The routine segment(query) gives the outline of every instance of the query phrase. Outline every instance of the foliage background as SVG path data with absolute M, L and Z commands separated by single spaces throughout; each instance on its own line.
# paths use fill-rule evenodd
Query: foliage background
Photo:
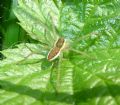
M 14 47 L 15 44 L 26 41 L 30 41 L 30 38 L 26 36 L 26 32 L 17 24 L 18 21 L 16 17 L 13 12 L 14 8 L 16 8 L 17 4 L 17 0 L 1 0 L 0 3 L 0 50 L 5 49 L 10 47 Z
M 83 0 L 85 1 L 73 0 L 70 1 L 68 0 L 20 0 L 18 2 L 19 6 L 15 8 L 14 12 L 20 22 L 19 23 L 27 32 L 29 36 L 35 40 L 35 43 L 22 43 L 16 46 L 16 48 L 3 50 L 2 52 L 6 58 L 0 62 L 0 104 L 9 105 L 15 104 L 16 105 L 22 104 L 23 105 L 74 105 L 120 105 L 120 68 L 119 64 L 120 54 L 119 42 L 120 38 L 119 36 L 120 32 L 119 30 L 120 26 L 119 22 L 120 22 L 120 0 L 101 0 L 91 1 Z M 73 51 L 69 50 L 63 53 L 62 58 L 57 59 L 52 62 L 48 62 L 46 59 L 47 54 L 53 45 L 58 35 L 63 37 L 70 41 L 70 47 L 76 51 L 83 51 L 83 54 L 79 54 Z

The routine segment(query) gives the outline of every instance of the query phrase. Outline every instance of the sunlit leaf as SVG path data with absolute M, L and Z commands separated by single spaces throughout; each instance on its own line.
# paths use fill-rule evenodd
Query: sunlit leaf
M 3 50 L 2 52 L 5 57 L 6 58 L 0 61 L 0 104 L 9 105 L 15 104 L 16 105 L 20 104 L 25 105 L 90 105 L 120 105 L 120 65 L 119 67 L 120 59 L 120 36 L 119 38 L 120 30 L 120 0 L 110 0 L 102 1 L 104 0 L 93 1 L 83 0 L 85 1 L 73 0 L 18 0 L 18 7 L 14 10 L 15 14 L 19 20 L 19 24 L 24 28 L 31 37 L 39 42 L 39 44 L 33 43 L 18 44 L 15 48 Z M 52 61 L 48 61 L 47 58 L 48 53 L 55 45 L 57 38 L 61 36 L 66 39 L 69 46 L 65 47 L 61 52 L 60 48 L 60 54 L 58 58 Z

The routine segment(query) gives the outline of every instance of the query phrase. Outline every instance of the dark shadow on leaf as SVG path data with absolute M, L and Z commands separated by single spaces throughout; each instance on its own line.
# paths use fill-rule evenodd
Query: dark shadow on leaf
M 37 89 L 33 89 L 27 86 L 23 85 L 17 85 L 7 81 L 1 80 L 0 79 L 0 84 L 1 88 L 0 89 L 3 90 L 4 90 L 17 93 L 21 95 L 26 95 L 34 98 L 39 101 L 47 100 L 48 101 L 54 101 L 59 102 L 72 103 L 73 101 L 73 96 L 69 94 L 65 93 L 61 93 L 51 92 L 43 92 Z
M 42 62 L 41 65 L 42 70 L 48 70 L 46 69 L 51 68 L 52 64 L 53 63 L 49 61 L 45 58 L 40 61 Z
M 1 52 L 0 55 L 0 60 L 2 60 L 6 58 Z
M 89 89 L 86 89 L 79 92 L 76 92 L 74 98 L 75 96 L 76 103 L 84 102 L 89 101 L 89 100 L 97 97 L 101 97 L 112 96 L 113 97 L 120 96 L 120 85 L 110 85 L 106 86 L 100 86 Z
M 4 90 L 17 93 L 23 95 L 21 94 L 26 95 L 32 97 L 39 101 L 47 100 L 48 101 L 53 101 L 60 102 L 69 103 L 73 103 L 74 100 L 76 103 L 85 102 L 91 99 L 98 97 L 111 96 L 109 95 L 113 96 L 111 97 L 120 96 L 120 86 L 118 85 L 110 85 L 106 87 L 104 86 L 100 86 L 89 89 L 84 89 L 86 90 L 79 91 L 74 94 L 74 96 L 68 93 L 63 92 L 58 93 L 54 92 L 43 92 L 37 89 L 33 89 L 27 86 L 19 85 L 14 84 L 10 82 L 2 80 L 0 80 L 0 89 L 3 90 Z

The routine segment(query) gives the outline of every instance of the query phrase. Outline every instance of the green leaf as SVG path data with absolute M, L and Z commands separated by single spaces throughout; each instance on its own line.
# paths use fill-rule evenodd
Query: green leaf
M 87 105 L 98 105 L 96 104 L 103 105 L 109 105 L 110 103 L 114 105 L 119 105 L 120 103 L 119 98 L 120 100 L 120 96 L 118 95 L 120 92 L 120 88 L 119 90 L 120 84 L 119 80 L 120 78 L 120 72 L 119 74 L 120 68 L 119 63 L 120 63 L 118 59 L 120 59 L 119 55 L 120 51 L 120 49 L 110 49 L 112 50 L 95 51 L 90 55 L 93 56 L 97 59 L 84 59 L 84 60 L 79 56 L 74 56 L 71 59 L 74 64 L 74 62 L 77 58 L 79 62 L 77 62 L 75 67 L 74 70 L 74 89 L 75 93 L 76 105 L 83 105 L 86 101 Z
M 53 31 L 51 22 L 54 22 L 57 28 L 58 22 L 57 24 L 58 20 L 59 14 L 57 7 L 56 9 L 56 6 L 53 1 L 44 1 L 46 0 L 38 1 L 39 0 L 34 1 L 26 2 L 28 1 L 19 0 L 19 7 L 14 11 L 16 16 L 17 16 L 20 21 L 20 25 L 26 30 L 33 39 L 49 44 L 50 43 L 52 43 L 48 40 L 54 41 L 54 37 L 57 37 L 54 33 Z M 51 6 L 48 8 L 46 7 Z M 44 32 L 46 31 L 47 33 Z M 56 11 L 53 11 L 54 10 Z M 45 35 L 46 34 L 48 35 Z
M 18 7 L 14 10 L 15 14 L 19 20 L 19 24 L 25 29 L 32 38 L 40 42 L 39 44 L 34 43 L 18 44 L 15 48 L 3 50 L 2 53 L 6 58 L 0 61 L 0 104 L 9 105 L 13 104 L 18 105 L 49 105 L 112 105 L 120 105 L 120 65 L 119 67 L 120 59 L 120 45 L 119 41 L 120 39 L 119 35 L 120 33 L 119 29 L 120 25 L 120 11 L 119 13 L 120 5 L 120 0 L 107 0 L 92 1 L 84 0 L 85 1 L 74 0 L 18 0 Z M 60 49 L 60 54 L 58 58 L 52 61 L 47 61 L 47 56 L 49 52 L 52 48 L 56 48 L 55 43 L 59 36 L 65 38 L 69 46 L 70 47 L 63 50 Z

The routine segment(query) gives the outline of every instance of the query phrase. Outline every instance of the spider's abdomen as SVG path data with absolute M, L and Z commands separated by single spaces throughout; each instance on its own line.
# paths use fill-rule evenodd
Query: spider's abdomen
M 47 58 L 50 62 L 51 61 L 55 59 L 59 56 L 60 52 L 60 48 L 56 47 L 55 47 L 53 48 L 52 48 L 48 54 Z
M 65 43 L 65 39 L 63 38 L 59 38 L 52 49 L 49 51 L 47 58 L 50 62 L 51 61 L 55 59 L 59 56 L 61 51 L 63 48 Z

